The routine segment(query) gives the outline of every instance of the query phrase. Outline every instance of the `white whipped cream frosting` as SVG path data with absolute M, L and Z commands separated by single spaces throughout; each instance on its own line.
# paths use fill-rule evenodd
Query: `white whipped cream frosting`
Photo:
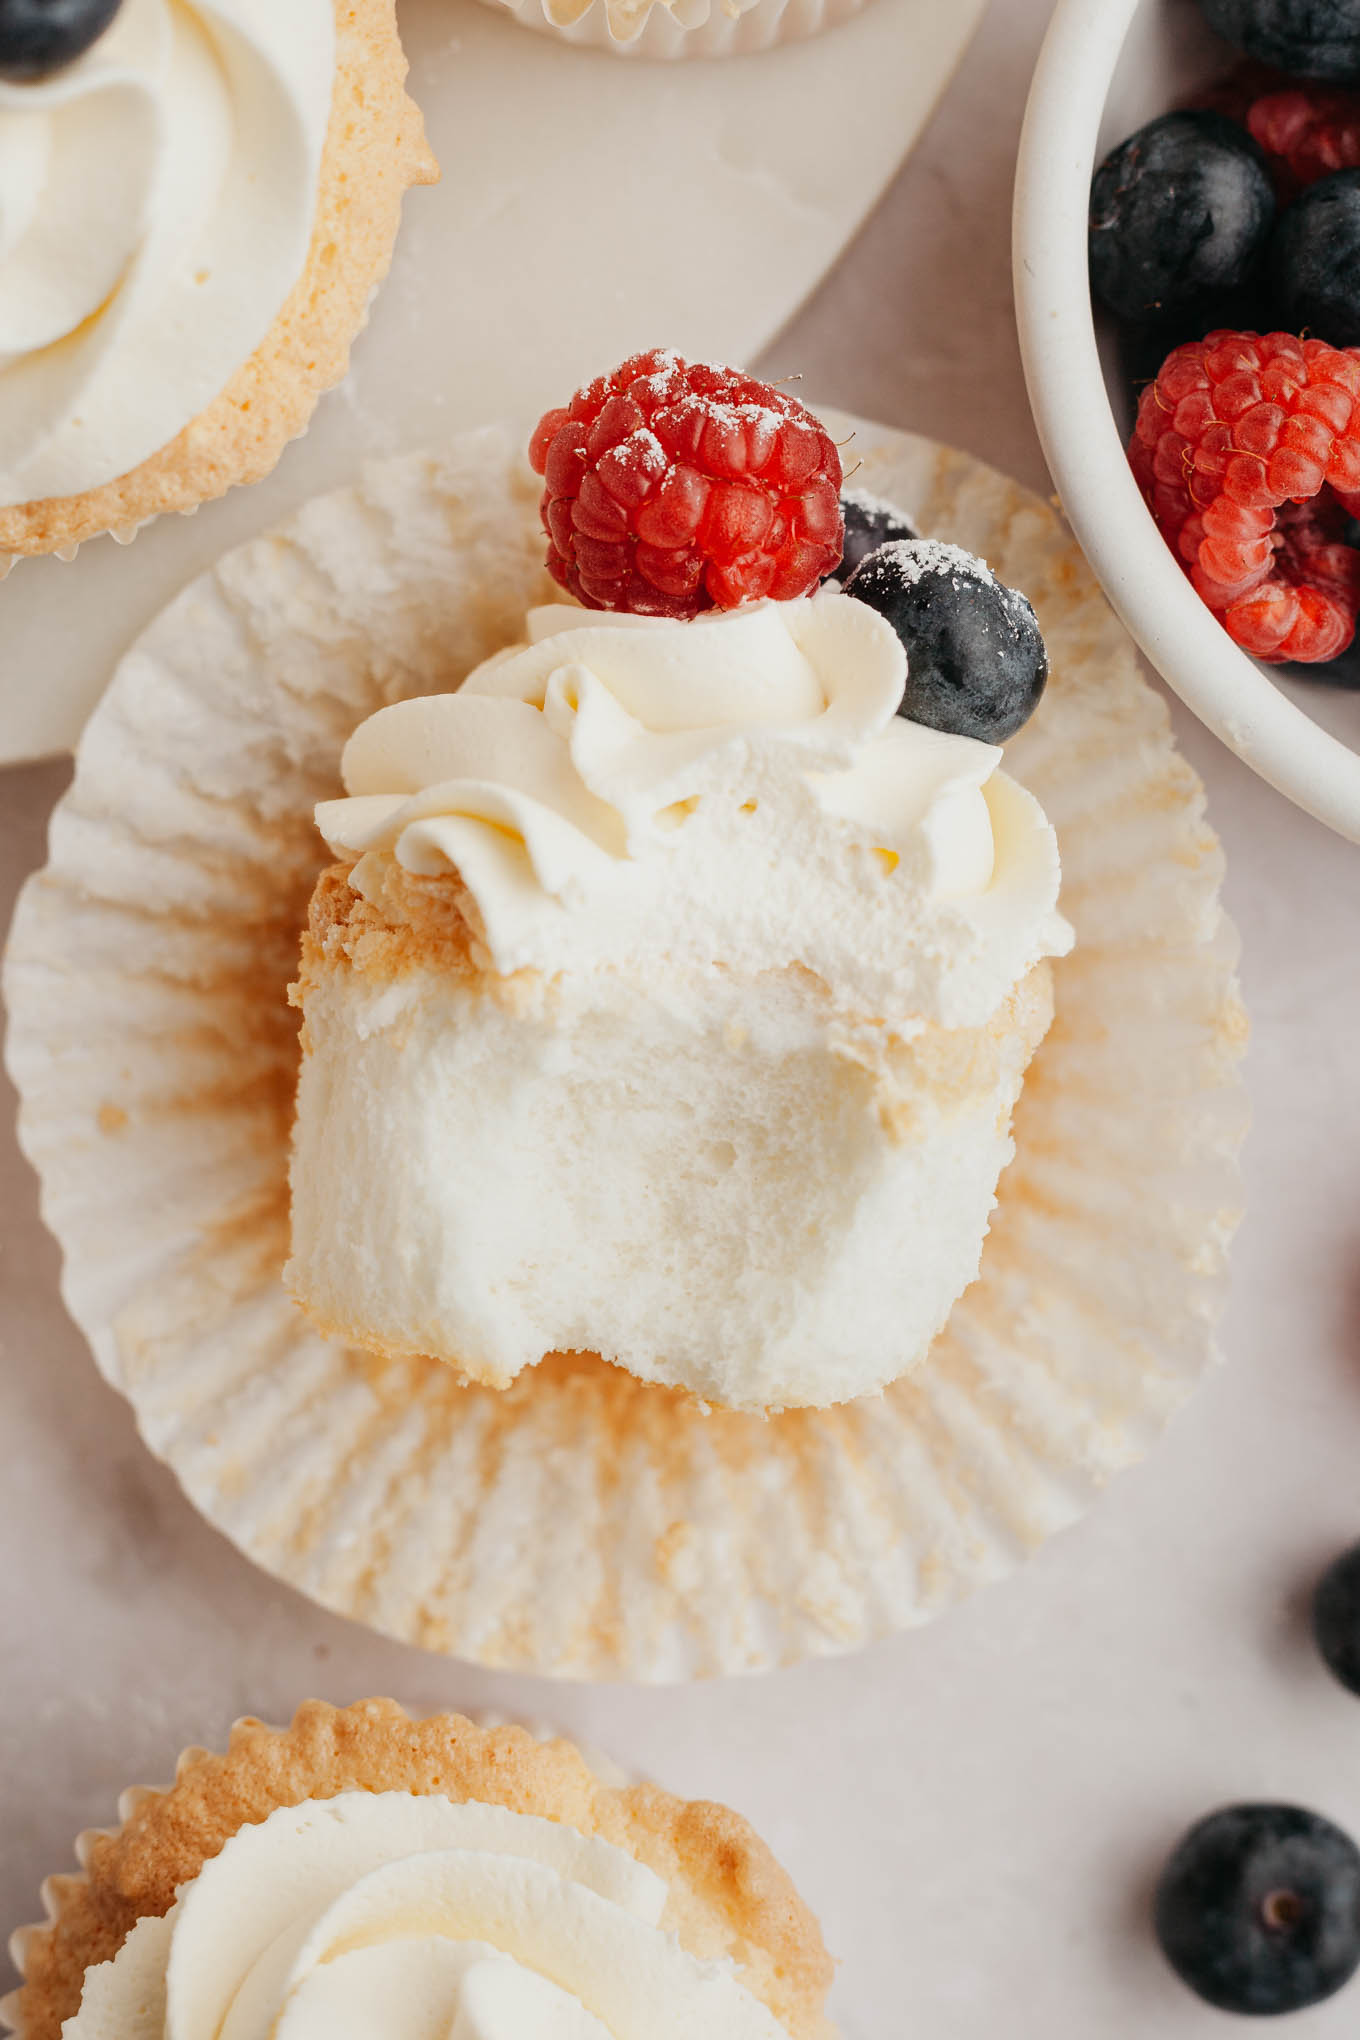
M 125 474 L 174 438 L 219 392 L 265 337 L 304 267 L 313 229 L 335 70 L 334 0 L 126 0 L 110 29 L 77 63 L 44 81 L 0 84 L 0 508 L 83 493 Z
M 335 854 L 357 858 L 351 884 L 379 905 L 393 861 L 416 875 L 461 874 L 492 966 L 499 973 L 730 963 L 758 971 L 802 963 L 848 999 L 895 1020 L 981 1025 L 1038 959 L 1067 951 L 1072 933 L 1056 911 L 1060 872 L 1055 834 L 1035 799 L 998 769 L 1000 749 L 899 718 L 907 664 L 898 636 L 872 608 L 834 590 L 787 603 L 766 602 L 681 623 L 553 605 L 529 612 L 527 640 L 475 668 L 456 693 L 399 702 L 371 716 L 348 741 L 341 766 L 348 798 L 321 803 L 316 821 Z
M 492 1805 L 410 1794 L 353 1792 L 276 1811 L 262 1824 L 243 1827 L 185 1888 L 166 1917 L 141 1919 L 113 1960 L 87 1971 L 80 2010 L 64 2027 L 65 2040 L 788 2040 L 784 2029 L 740 1981 L 733 1964 L 699 1961 L 661 1925 L 668 1894 L 664 1881 L 624 1851 L 561 1824 Z

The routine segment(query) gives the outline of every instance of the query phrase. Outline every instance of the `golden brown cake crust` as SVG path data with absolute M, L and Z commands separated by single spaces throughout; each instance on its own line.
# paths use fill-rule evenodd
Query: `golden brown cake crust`
M 427 879 L 408 874 L 392 862 L 388 890 L 396 892 L 396 915 L 384 914 L 349 885 L 353 864 L 337 863 L 322 871 L 311 897 L 302 938 L 299 982 L 290 988 L 290 1003 L 302 1007 L 306 993 L 329 968 L 350 966 L 369 978 L 384 979 L 425 963 L 449 972 L 488 975 L 477 962 L 478 940 L 470 918 L 471 899 L 456 873 Z
M 44 499 L 0 510 L 0 554 L 43 555 L 111 530 L 122 531 L 161 513 L 186 510 L 271 472 L 287 443 L 304 430 L 321 395 L 344 378 L 352 340 L 364 322 L 370 296 L 389 266 L 404 194 L 411 185 L 436 182 L 439 171 L 425 140 L 422 117 L 403 87 L 408 66 L 399 42 L 393 0 L 336 0 L 337 72 L 311 245 L 305 268 L 266 337 L 216 398 L 169 443 L 124 476 L 77 496 Z
M 451 1712 L 417 1721 L 391 1700 L 372 1699 L 341 1710 L 317 1701 L 304 1703 L 286 1731 L 248 1719 L 234 1726 L 226 1755 L 191 1750 L 181 1760 L 175 1786 L 140 1798 L 119 1830 L 93 1838 L 84 1876 L 52 1877 L 44 1889 L 52 1924 L 29 1932 L 22 1952 L 26 1981 L 19 2002 L 21 2040 L 59 2040 L 62 2023 L 78 2010 L 85 1969 L 113 1956 L 138 1918 L 167 1912 L 179 1885 L 191 1880 L 241 1826 L 260 1822 L 277 1808 L 356 1789 L 439 1793 L 455 1801 L 476 1799 L 552 1818 L 626 1849 L 667 1881 L 671 1895 L 665 1922 L 697 1957 L 735 1959 L 748 1988 L 765 2002 L 795 2040 L 829 2040 L 833 2032 L 822 2009 L 832 1969 L 815 1920 L 764 1843 L 741 1816 L 717 1804 L 681 1800 L 648 1783 L 619 1789 L 603 1785 L 574 1746 L 564 1741 L 540 1743 L 521 1727 L 482 1728 Z

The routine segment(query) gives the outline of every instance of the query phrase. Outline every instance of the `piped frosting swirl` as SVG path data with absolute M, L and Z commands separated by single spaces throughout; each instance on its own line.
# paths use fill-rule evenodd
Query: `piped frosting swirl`
M 88 1971 L 80 2011 L 63 2029 L 67 2040 L 531 2040 L 788 2040 L 784 2029 L 727 1962 L 704 1962 L 688 1954 L 664 1925 L 667 1884 L 623 1850 L 556 1822 L 493 1805 L 397 1792 L 353 1792 L 280 1810 L 235 1834 L 163 1917 L 140 1919 L 113 1960 Z
M 527 640 L 475 668 L 457 692 L 398 703 L 373 715 L 352 736 L 341 761 L 346 797 L 319 806 L 317 823 L 335 853 L 356 860 L 350 883 L 380 906 L 394 866 L 425 877 L 458 872 L 490 964 L 498 973 L 738 963 L 755 971 L 803 964 L 843 997 L 903 1021 L 980 1025 L 1041 956 L 1063 953 L 1072 939 L 1056 908 L 1060 872 L 1054 833 L 1035 800 L 999 770 L 1000 749 L 912 724 L 895 714 L 905 686 L 905 654 L 893 630 L 867 606 L 830 589 L 797 601 L 758 604 L 681 623 L 555 605 L 529 613 Z
M 0 508 L 84 493 L 127 473 L 174 438 L 221 390 L 267 335 L 303 268 L 312 236 L 335 71 L 334 0 L 125 0 L 112 27 L 76 64 L 43 82 L 0 85 Z

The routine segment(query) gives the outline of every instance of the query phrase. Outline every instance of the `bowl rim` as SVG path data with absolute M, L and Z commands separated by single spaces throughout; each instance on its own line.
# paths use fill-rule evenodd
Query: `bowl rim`
M 1127 462 L 1100 365 L 1086 259 L 1088 196 L 1100 125 L 1113 75 L 1141 0 L 1057 0 L 1034 75 L 1018 155 L 1013 218 L 1013 263 L 1016 315 L 1024 370 L 1036 427 L 1066 515 L 1109 599 L 1153 666 L 1202 721 L 1246 764 L 1297 804 L 1348 839 L 1360 842 L 1360 755 L 1316 723 L 1235 645 L 1200 599 L 1154 525 Z

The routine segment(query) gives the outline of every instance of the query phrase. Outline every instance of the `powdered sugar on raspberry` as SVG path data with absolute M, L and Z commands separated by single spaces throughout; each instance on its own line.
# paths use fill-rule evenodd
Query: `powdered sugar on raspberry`
M 785 600 L 807 593 L 840 561 L 844 530 L 839 498 L 840 454 L 816 418 L 786 392 L 719 364 L 687 363 L 670 350 L 654 350 L 632 358 L 578 391 L 568 405 L 546 413 L 530 441 L 530 461 L 544 478 L 542 517 L 550 540 L 547 564 L 555 579 L 588 607 L 681 618 L 762 598 Z

